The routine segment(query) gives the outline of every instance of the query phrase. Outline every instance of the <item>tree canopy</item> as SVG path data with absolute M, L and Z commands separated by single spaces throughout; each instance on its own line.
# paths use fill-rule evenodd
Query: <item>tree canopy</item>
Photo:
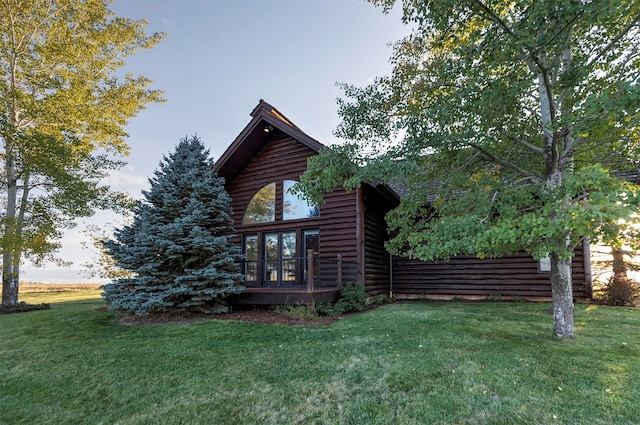
M 194 137 L 182 139 L 173 153 L 163 159 L 150 182 L 150 191 L 143 191 L 144 200 L 137 203 L 133 211 L 132 223 L 116 230 L 115 239 L 103 242 L 106 249 L 118 268 L 131 272 L 131 276 L 118 279 L 105 286 L 103 295 L 111 310 L 121 310 L 143 315 L 156 311 L 181 310 L 208 312 L 226 311 L 226 296 L 242 292 L 244 277 L 240 272 L 240 248 L 228 241 L 233 235 L 230 198 L 224 188 L 224 180 L 213 171 L 214 164 L 198 138 Z
M 425 260 L 468 254 L 499 256 L 523 250 L 538 258 L 550 256 L 555 335 L 574 336 L 570 265 L 575 246 L 584 238 L 606 242 L 616 239 L 622 229 L 618 220 L 625 217 L 627 225 L 637 222 L 638 188 L 615 176 L 615 172 L 637 167 L 640 115 L 640 3 L 632 0 L 583 1 L 565 0 L 551 1 L 451 0 L 418 2 L 403 0 L 404 21 L 414 26 L 412 34 L 394 45 L 392 75 L 378 78 L 365 88 L 342 84 L 346 97 L 337 101 L 342 121 L 335 133 L 348 143 L 328 149 L 310 161 L 308 172 L 302 177 L 301 187 L 314 201 L 338 184 L 353 187 L 366 180 L 405 184 L 409 192 L 387 218 L 393 237 L 388 244 L 390 251 Z M 387 12 L 397 1 L 373 0 Z
M 100 181 L 110 171 L 123 166 L 121 158 L 129 152 L 124 128 L 130 119 L 138 114 L 148 103 L 162 101 L 161 92 L 150 88 L 151 81 L 145 77 L 118 73 L 128 56 L 152 47 L 163 38 L 163 34 L 145 34 L 146 21 L 116 17 L 105 0 L 8 0 L 0 2 L 0 129 L 2 172 L 3 211 L 0 217 L 3 227 L 0 243 L 3 254 L 3 303 L 17 304 L 20 262 L 27 256 L 37 264 L 55 259 L 62 231 L 73 225 L 73 218 L 91 215 L 95 208 L 111 208 L 125 205 L 128 200 L 121 194 L 113 192 Z

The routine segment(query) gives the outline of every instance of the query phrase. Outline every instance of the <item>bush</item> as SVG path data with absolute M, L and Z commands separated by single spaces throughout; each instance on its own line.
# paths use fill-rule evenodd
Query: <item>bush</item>
M 344 313 L 362 311 L 366 309 L 368 304 L 367 301 L 367 295 L 362 284 L 359 281 L 354 283 L 348 283 L 340 288 L 340 296 L 335 305 L 335 307 Z
M 14 305 L 0 305 L 0 314 L 5 314 L 25 312 L 41 310 L 45 310 L 50 308 L 50 305 L 46 303 L 38 304 L 28 304 L 24 302 L 19 303 Z
M 348 283 L 340 288 L 338 301 L 334 304 L 330 303 L 321 303 L 316 306 L 316 311 L 320 314 L 330 316 L 336 316 L 346 313 L 363 311 L 368 308 L 369 304 L 366 292 L 365 293 L 364 286 L 359 282 Z
M 601 300 L 605 304 L 613 306 L 618 306 L 633 305 L 634 301 L 640 297 L 640 290 L 637 283 L 627 278 L 614 278 L 613 275 L 605 286 Z
M 276 311 L 284 316 L 289 319 L 299 321 L 312 320 L 318 318 L 318 314 L 315 307 L 312 305 L 297 304 L 293 305 L 287 304 L 275 308 L 275 312 Z

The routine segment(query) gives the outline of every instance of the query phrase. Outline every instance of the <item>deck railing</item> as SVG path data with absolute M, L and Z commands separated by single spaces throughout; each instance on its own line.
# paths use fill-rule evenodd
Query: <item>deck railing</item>
M 311 290 L 319 288 L 337 287 L 343 285 L 345 262 L 341 255 L 334 257 L 320 257 L 310 252 L 306 257 L 284 258 L 273 260 L 245 260 L 242 265 L 242 269 L 245 276 L 245 287 L 264 287 L 297 288 Z M 307 272 L 312 269 L 312 273 Z

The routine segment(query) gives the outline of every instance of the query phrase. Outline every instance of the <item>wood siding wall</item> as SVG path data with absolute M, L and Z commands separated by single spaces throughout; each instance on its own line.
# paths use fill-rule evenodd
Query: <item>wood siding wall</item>
M 391 207 L 388 200 L 386 200 L 372 190 L 364 190 L 365 210 L 365 261 L 366 265 L 365 272 L 365 289 L 369 295 L 389 294 L 390 288 L 390 254 L 385 250 L 384 243 L 388 239 L 387 226 L 384 217 Z
M 232 182 L 227 182 L 227 190 L 232 199 L 233 217 L 236 236 L 232 241 L 240 246 L 244 234 L 256 234 L 261 235 L 265 232 L 274 232 L 291 230 L 300 231 L 304 229 L 318 229 L 320 237 L 319 256 L 323 258 L 336 258 L 339 254 L 343 256 L 344 267 L 343 276 L 344 281 L 357 281 L 355 211 L 355 192 L 348 193 L 341 188 L 325 196 L 325 204 L 320 206 L 320 217 L 305 219 L 282 221 L 282 180 L 299 180 L 299 176 L 306 170 L 308 157 L 316 153 L 311 149 L 289 137 L 279 137 L 275 136 Z M 276 199 L 276 222 L 244 225 L 242 222 L 245 210 L 252 197 L 263 187 L 271 182 L 277 182 Z M 298 245 L 298 255 L 302 257 L 306 255 Z
M 538 271 L 538 262 L 526 253 L 495 259 L 481 259 L 471 256 L 461 256 L 453 258 L 447 262 L 443 261 L 427 262 L 400 257 L 393 257 L 393 294 L 408 296 L 422 295 L 431 296 L 488 296 L 492 295 L 528 297 L 533 298 L 546 298 L 551 297 L 550 273 Z M 575 298 L 590 298 L 590 283 L 585 273 L 584 251 L 582 245 L 576 249 L 572 264 L 573 293 Z

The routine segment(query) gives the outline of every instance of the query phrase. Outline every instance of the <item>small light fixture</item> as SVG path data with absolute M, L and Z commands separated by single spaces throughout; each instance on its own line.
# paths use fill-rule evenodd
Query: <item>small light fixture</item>
M 265 134 L 269 134 L 269 133 L 273 132 L 274 129 L 272 125 L 268 124 L 266 124 L 263 129 L 263 131 Z

